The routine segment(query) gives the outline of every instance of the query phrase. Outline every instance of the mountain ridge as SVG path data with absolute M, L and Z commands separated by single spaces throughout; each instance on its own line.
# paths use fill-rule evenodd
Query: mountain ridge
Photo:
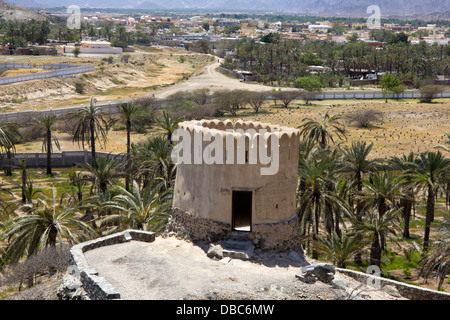
M 271 11 L 275 13 L 301 13 L 334 16 L 353 16 L 368 17 L 367 8 L 371 5 L 379 5 L 382 17 L 393 16 L 398 16 L 429 15 L 435 12 L 443 12 L 450 11 L 450 0 L 354 0 L 341 1 L 337 0 L 280 0 L 276 1 L 270 0 L 211 0 L 207 1 L 203 0 L 8 0 L 5 2 L 31 7 L 38 5 L 48 8 L 73 5 L 77 5 L 81 7 L 98 8 L 149 9 L 199 9 L 237 11 L 253 10 L 262 11 Z

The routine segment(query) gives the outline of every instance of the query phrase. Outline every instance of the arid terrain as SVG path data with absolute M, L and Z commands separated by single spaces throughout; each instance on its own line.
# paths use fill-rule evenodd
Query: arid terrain
M 101 60 L 107 59 L 110 55 L 101 55 L 97 57 L 89 56 L 76 58 L 70 55 L 53 57 L 17 56 L 9 56 L 2 59 L 6 62 L 32 62 L 36 68 L 43 63 L 57 63 L 90 64 L 95 65 L 95 71 L 79 75 L 36 80 L 0 86 L 0 111 L 39 110 L 67 106 L 89 102 L 91 96 L 95 96 L 98 102 L 105 102 L 118 99 L 130 99 L 175 83 L 190 76 L 194 73 L 199 71 L 210 62 L 211 57 L 206 55 L 187 53 L 176 48 L 172 49 L 146 48 L 139 47 L 134 52 L 126 53 L 130 55 L 128 63 L 122 61 L 121 56 L 113 56 L 112 62 Z M 85 92 L 81 95 L 75 91 L 75 82 L 83 83 Z M 184 60 L 179 58 L 185 56 Z
M 39 80 L 0 87 L 0 107 L 4 112 L 19 110 L 38 110 L 87 103 L 92 96 L 101 102 L 155 95 L 156 98 L 165 98 L 178 91 L 186 91 L 204 88 L 213 90 L 241 88 L 254 91 L 274 89 L 272 87 L 242 82 L 217 72 L 218 62 L 208 55 L 193 54 L 180 49 L 167 49 L 138 47 L 130 56 L 129 64 L 121 62 L 117 56 L 112 64 L 94 58 L 76 58 L 85 63 L 95 63 L 96 71 L 74 77 Z M 348 131 L 347 144 L 357 140 L 364 140 L 374 142 L 374 151 L 371 157 L 387 157 L 406 153 L 433 150 L 436 145 L 444 141 L 444 132 L 450 131 L 450 99 L 437 99 L 432 103 L 426 104 L 413 100 L 391 100 L 387 103 L 381 100 L 335 100 L 313 101 L 311 105 L 305 105 L 302 99 L 294 101 L 288 109 L 282 108 L 280 103 L 268 102 L 261 113 L 255 114 L 251 108 L 241 109 L 233 119 L 253 120 L 294 127 L 298 127 L 306 117 L 315 118 L 327 112 L 345 117 L 360 109 L 372 109 L 383 113 L 383 122 L 375 123 L 367 128 L 359 128 L 352 124 L 345 123 Z M 103 151 L 112 152 L 124 152 L 126 137 L 123 131 L 111 131 L 109 142 Z M 57 134 L 63 151 L 78 150 L 78 146 L 73 144 L 69 136 L 61 132 Z M 18 152 L 32 151 L 38 153 L 41 149 L 41 142 L 33 142 L 18 146 Z M 81 95 L 75 92 L 74 84 L 77 80 L 85 83 L 86 93 Z M 57 57 L 56 60 L 75 62 L 74 57 Z M 133 143 L 139 141 L 143 134 L 132 134 Z M 42 57 L 33 58 L 35 63 L 49 62 Z M 18 62 L 25 62 L 24 58 L 8 58 Z M 10 103 L 14 99 L 17 103 Z

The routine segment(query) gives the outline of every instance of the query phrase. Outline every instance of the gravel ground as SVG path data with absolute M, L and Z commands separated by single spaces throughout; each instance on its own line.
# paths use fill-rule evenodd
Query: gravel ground
M 136 300 L 221 299 L 251 299 L 280 300 L 284 299 L 333 300 L 345 297 L 354 299 L 383 300 L 400 299 L 395 293 L 391 294 L 365 286 L 349 277 L 336 273 L 335 279 L 345 280 L 348 285 L 346 289 L 338 289 L 331 285 L 318 281 L 313 284 L 305 284 L 294 276 L 300 273 L 301 266 L 317 262 L 308 260 L 300 261 L 289 257 L 287 253 L 265 253 L 256 251 L 251 261 L 232 259 L 227 262 L 206 257 L 207 244 L 195 244 L 181 240 L 157 237 L 154 243 L 147 243 L 135 241 L 95 249 L 85 254 L 89 265 L 112 284 L 121 294 L 123 300 Z

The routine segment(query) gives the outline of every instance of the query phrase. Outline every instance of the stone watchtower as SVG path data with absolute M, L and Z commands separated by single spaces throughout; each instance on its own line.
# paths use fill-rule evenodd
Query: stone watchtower
M 176 155 L 178 165 L 174 191 L 173 212 L 168 226 L 172 231 L 183 230 L 194 241 L 208 240 L 213 241 L 226 239 L 237 233 L 243 234 L 261 248 L 274 249 L 285 249 L 291 247 L 299 247 L 299 227 L 296 212 L 296 198 L 298 165 L 299 131 L 291 128 L 255 122 L 209 120 L 195 121 L 180 122 Z

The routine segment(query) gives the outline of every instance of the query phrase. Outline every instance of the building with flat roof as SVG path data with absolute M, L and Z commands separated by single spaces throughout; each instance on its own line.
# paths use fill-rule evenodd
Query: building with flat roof
M 80 53 L 85 54 L 123 54 L 123 49 L 119 47 L 111 47 L 111 43 L 106 41 L 82 41 L 80 47 L 75 44 L 68 44 L 65 46 L 63 46 L 63 53 L 72 53 L 76 47 L 80 48 Z

